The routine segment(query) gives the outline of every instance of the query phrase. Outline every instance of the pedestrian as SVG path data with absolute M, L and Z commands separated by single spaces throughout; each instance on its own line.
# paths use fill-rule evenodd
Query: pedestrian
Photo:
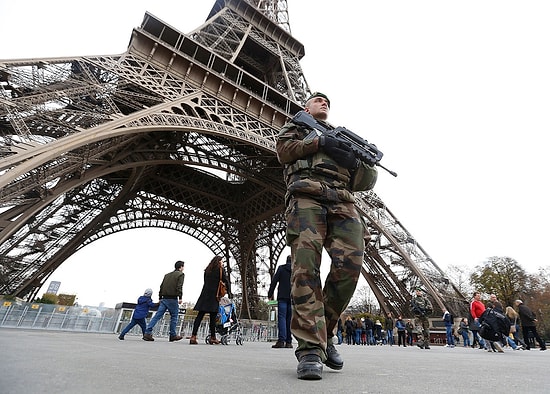
M 452 314 L 446 309 L 444 309 L 444 313 L 442 319 L 443 319 L 446 330 L 446 347 L 450 347 L 454 349 L 455 345 L 453 334 L 454 318 Z
M 516 307 L 518 307 L 518 311 L 521 323 L 522 329 L 523 339 L 526 345 L 525 350 L 530 350 L 531 346 L 531 342 L 529 339 L 529 333 L 532 333 L 534 337 L 539 344 L 541 352 L 546 350 L 546 345 L 539 335 L 537 331 L 536 325 L 537 321 L 536 317 L 529 307 L 524 304 L 523 301 L 518 299 L 515 302 Z
M 366 316 L 365 320 L 365 324 L 364 324 L 366 332 L 367 345 L 375 345 L 374 334 L 373 336 L 374 323 L 370 316 Z
M 295 354 L 298 361 L 297 374 L 299 379 L 316 380 L 322 378 L 323 363 L 332 369 L 343 369 L 343 360 L 333 343 L 338 318 L 347 307 L 356 287 L 362 267 L 366 240 L 370 239 L 356 206 L 354 192 L 372 189 L 376 182 L 377 172 L 376 168 L 358 159 L 349 144 L 326 134 L 320 135 L 309 127 L 291 121 L 282 128 L 277 140 L 276 147 L 279 162 L 284 165 L 284 178 L 287 186 L 286 201 L 287 243 L 291 248 L 292 264 L 291 293 L 293 300 L 292 332 L 298 343 Z M 324 93 L 314 93 L 306 101 L 304 113 L 311 115 L 314 121 L 326 128 L 332 128 L 326 122 L 330 108 L 330 101 Z M 323 246 L 330 257 L 330 268 L 323 287 L 321 283 L 320 270 Z
M 484 312 L 486 308 L 484 304 L 480 301 L 481 297 L 481 293 L 477 291 L 473 293 L 473 298 L 470 304 L 470 313 L 472 317 L 473 321 L 473 325 L 475 329 L 471 329 L 474 336 L 474 343 L 479 342 L 479 348 L 483 350 L 493 351 L 492 346 L 490 349 L 485 342 L 485 341 L 479 334 L 479 330 L 481 326 L 479 319 Z
M 268 300 L 274 300 L 274 290 L 278 285 L 277 300 L 278 335 L 278 341 L 271 348 L 293 348 L 292 343 L 292 338 L 290 324 L 292 313 L 292 309 L 290 291 L 291 265 L 291 257 L 288 256 L 285 264 L 278 267 L 272 279 L 270 287 L 268 291 Z
M 366 345 L 367 343 L 367 335 L 366 320 L 363 316 L 361 319 L 361 328 L 360 341 L 361 345 Z
M 337 324 L 337 340 L 338 340 L 337 344 L 340 345 L 343 343 L 343 330 L 344 330 L 341 317 L 340 319 L 339 317 Z M 290 318 L 289 319 L 290 321 Z
M 393 332 L 394 330 L 394 320 L 391 312 L 388 312 L 385 321 L 385 326 L 387 337 L 387 341 L 390 346 L 393 346 L 394 342 Z
M 231 298 L 230 286 L 228 278 L 223 267 L 223 258 L 220 256 L 214 256 L 204 271 L 204 281 L 201 293 L 193 309 L 198 312 L 194 322 L 190 339 L 190 344 L 194 345 L 198 344 L 197 337 L 198 330 L 204 316 L 209 313 L 209 331 L 210 333 L 209 344 L 220 344 L 220 342 L 216 337 L 216 318 L 219 306 L 219 301 L 217 293 L 220 281 L 223 282 L 228 290 L 228 296 Z
M 147 288 L 142 296 L 139 296 L 130 323 L 120 332 L 119 339 L 123 341 L 125 336 L 136 324 L 140 327 L 143 335 L 145 334 L 146 328 L 146 318 L 148 314 L 150 309 L 158 305 L 153 302 L 151 297 L 153 293 L 153 289 Z
M 467 347 L 472 347 L 469 336 L 469 326 L 467 318 L 462 318 L 460 321 L 458 330 L 460 335 L 462 335 L 464 345 L 462 346 Z
M 360 345 L 361 343 L 361 335 L 363 328 L 363 324 L 364 320 L 363 318 L 359 318 L 355 320 L 356 324 L 355 329 L 355 337 L 354 344 L 356 345 Z
M 517 311 L 511 306 L 507 306 L 505 312 L 506 317 L 510 320 L 510 332 L 516 345 L 521 345 L 524 350 L 526 348 L 526 344 L 521 340 L 519 336 L 520 324 L 519 315 Z
M 346 343 L 347 345 L 351 345 L 354 336 L 353 329 L 353 321 L 351 317 L 351 316 L 348 315 L 345 322 Z
M 430 344 L 430 336 L 428 316 L 432 314 L 433 308 L 431 301 L 423 293 L 422 288 L 415 288 L 415 295 L 411 301 L 411 308 L 415 318 L 414 326 L 416 327 L 417 333 L 417 346 L 422 349 L 430 349 L 429 342 Z
M 152 331 L 157 322 L 163 317 L 166 311 L 168 311 L 170 315 L 169 336 L 169 341 L 172 342 L 182 340 L 181 336 L 176 334 L 176 328 L 179 312 L 179 306 L 182 302 L 182 288 L 184 281 L 185 274 L 183 273 L 184 265 L 184 261 L 177 261 L 174 266 L 175 270 L 165 275 L 161 284 L 159 294 L 159 306 L 157 311 L 149 323 L 143 336 L 143 340 L 148 341 L 155 341 L 152 335 Z
M 404 345 L 402 346 L 406 348 L 406 341 L 405 337 L 406 331 L 406 325 L 404 321 L 403 320 L 401 315 L 399 315 L 395 322 L 395 327 L 397 328 L 398 340 L 398 346 Z
M 379 319 L 377 319 L 374 324 L 374 330 L 375 344 L 377 344 L 382 345 L 384 341 L 382 335 L 382 325 Z
M 414 326 L 413 324 L 411 320 L 412 319 L 407 319 L 406 326 L 407 340 L 407 344 L 412 347 L 413 343 Z
M 500 336 L 502 345 L 508 345 L 514 350 L 524 350 L 522 345 L 519 345 L 510 337 L 511 329 L 513 323 L 507 315 L 503 309 L 502 303 L 498 300 L 496 294 L 491 294 L 488 308 L 490 307 L 496 312 L 501 315 L 496 315 L 500 318 L 497 320 L 502 322 L 498 325 L 498 329 L 501 335 Z M 503 352 L 502 347 L 498 341 L 494 341 L 494 345 L 498 351 L 499 346 L 500 348 L 499 352 Z

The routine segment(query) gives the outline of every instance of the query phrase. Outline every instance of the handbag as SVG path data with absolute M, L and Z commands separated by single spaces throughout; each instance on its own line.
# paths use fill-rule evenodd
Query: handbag
M 220 265 L 220 278 L 216 295 L 216 297 L 218 301 L 227 294 L 227 289 L 225 284 L 222 280 L 223 275 L 222 274 L 222 269 Z
M 516 333 L 516 324 L 515 324 L 517 319 L 516 318 L 513 324 L 511 324 L 510 329 L 510 333 Z

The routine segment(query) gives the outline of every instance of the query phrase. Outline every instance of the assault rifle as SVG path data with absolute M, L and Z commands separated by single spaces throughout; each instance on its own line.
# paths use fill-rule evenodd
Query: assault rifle
M 413 314 L 417 315 L 424 316 L 426 315 L 426 311 L 417 304 L 414 299 L 412 300 L 411 301 L 411 306 L 413 313 Z
M 306 127 L 312 130 L 311 138 L 324 134 L 332 137 L 344 142 L 351 147 L 351 149 L 357 158 L 370 165 L 377 165 L 385 170 L 395 177 L 397 176 L 397 173 L 388 169 L 379 163 L 384 155 L 375 145 L 370 143 L 351 131 L 343 127 L 329 128 L 319 122 L 312 116 L 308 113 L 304 111 L 300 111 L 292 118 L 292 122 L 298 125 Z
M 433 314 L 431 309 L 426 309 L 421 307 L 413 298 L 411 301 L 411 308 L 414 314 L 417 315 L 424 316 Z

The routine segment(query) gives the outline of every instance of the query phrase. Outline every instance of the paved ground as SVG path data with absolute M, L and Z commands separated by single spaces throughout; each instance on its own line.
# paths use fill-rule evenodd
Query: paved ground
M 491 353 L 475 349 L 433 347 L 429 350 L 422 350 L 415 347 L 379 346 L 369 347 L 341 345 L 337 347 L 346 362 L 342 371 L 333 371 L 325 367 L 322 381 L 301 381 L 296 378 L 296 363 L 292 349 L 271 349 L 271 343 L 259 342 L 245 342 L 243 346 L 230 345 L 189 345 L 187 340 L 170 343 L 162 337 L 153 342 L 144 342 L 140 337 L 128 336 L 122 342 L 113 334 L 98 334 L 1 328 L 0 333 L 0 394 L 23 393 L 204 393 L 227 392 L 270 393 L 339 393 L 419 393 L 424 392 L 447 393 L 550 393 L 550 351 L 513 351 L 507 348 L 504 353 Z

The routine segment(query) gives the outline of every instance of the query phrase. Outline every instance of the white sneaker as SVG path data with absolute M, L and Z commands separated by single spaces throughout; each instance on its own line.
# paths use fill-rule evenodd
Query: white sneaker
M 493 344 L 497 351 L 501 353 L 505 351 L 503 349 L 499 342 L 493 342 Z

